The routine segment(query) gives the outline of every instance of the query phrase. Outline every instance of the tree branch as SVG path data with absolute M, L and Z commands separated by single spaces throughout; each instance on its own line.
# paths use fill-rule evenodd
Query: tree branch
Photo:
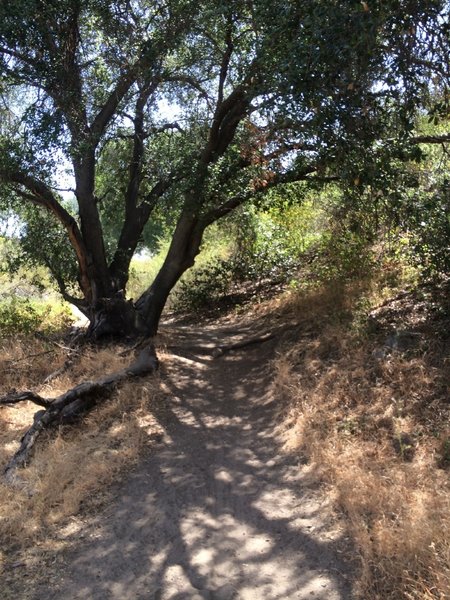
M 137 72 L 137 65 L 135 65 L 126 71 L 120 76 L 114 89 L 110 94 L 107 100 L 95 117 L 93 121 L 90 129 L 96 141 L 98 141 L 114 115 L 119 104 L 125 95 L 136 80 Z
M 144 110 L 150 96 L 156 89 L 158 82 L 154 82 L 146 86 L 141 90 L 136 101 L 135 114 L 133 121 L 134 125 L 133 146 L 133 150 L 132 159 L 129 166 L 129 180 L 125 196 L 125 210 L 126 218 L 136 208 L 140 185 L 142 178 L 142 166 L 145 149 L 144 144 Z
M 52 404 L 51 400 L 46 399 L 39 395 L 34 392 L 27 390 L 19 393 L 13 392 L 2 397 L 0 397 L 0 406 L 5 406 L 14 405 L 24 401 L 30 401 L 42 407 L 47 408 Z
M 168 76 L 164 78 L 164 82 L 176 82 L 183 83 L 191 87 L 199 92 L 203 98 L 210 101 L 210 97 L 206 91 L 202 86 L 201 83 L 191 76 L 178 74 L 179 75 Z
M 202 223 L 205 223 L 205 227 L 211 224 L 217 220 L 225 216 L 242 204 L 257 192 L 265 191 L 278 185 L 311 179 L 309 175 L 317 170 L 317 167 L 312 166 L 304 169 L 301 173 L 290 172 L 278 175 L 273 174 L 269 179 L 261 179 L 261 181 L 255 184 L 253 189 L 249 189 L 245 192 L 234 196 L 219 206 L 212 209 L 205 214 L 202 218 Z M 328 178 L 320 178 L 321 181 L 333 181 L 338 178 L 330 177 Z
M 226 46 L 225 52 L 224 52 L 220 69 L 219 80 L 217 105 L 219 106 L 223 101 L 224 93 L 224 87 L 228 72 L 229 65 L 234 46 L 232 39 L 232 17 L 230 16 L 230 21 L 227 28 L 225 36 Z
M 413 137 L 409 140 L 413 143 L 417 144 L 421 143 L 430 144 L 438 144 L 450 142 L 450 133 L 440 135 L 424 135 Z
M 83 239 L 80 230 L 76 221 L 64 207 L 57 200 L 49 186 L 37 179 L 20 171 L 8 171 L 0 169 L 0 177 L 11 184 L 16 184 L 25 188 L 28 192 L 20 188 L 15 188 L 16 193 L 27 200 L 43 207 L 54 215 L 66 230 L 71 244 L 75 251 L 80 268 L 81 282 L 82 288 L 89 299 L 91 287 L 88 277 L 88 272 L 87 255 Z

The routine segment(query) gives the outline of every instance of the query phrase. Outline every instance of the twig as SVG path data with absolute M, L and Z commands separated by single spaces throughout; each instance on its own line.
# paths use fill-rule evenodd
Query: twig
M 23 362 L 31 358 L 33 358 L 55 352 L 55 350 L 51 349 L 53 350 L 49 350 L 33 354 L 28 355 L 25 357 L 18 359 L 8 359 L 4 361 L 3 362 L 7 364 L 14 364 L 18 363 Z

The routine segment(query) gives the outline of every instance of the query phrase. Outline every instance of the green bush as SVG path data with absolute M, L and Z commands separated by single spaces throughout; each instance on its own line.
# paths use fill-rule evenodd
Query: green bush
M 375 265 L 375 259 L 370 245 L 364 237 L 358 234 L 347 230 L 335 231 L 332 230 L 325 233 L 322 240 L 317 245 L 315 249 L 315 258 L 312 262 L 310 270 L 313 278 L 317 279 L 322 282 L 354 279 L 370 274 Z
M 404 225 L 409 233 L 412 252 L 411 257 L 412 261 L 422 272 L 426 276 L 431 276 L 450 273 L 450 189 L 447 180 L 440 186 L 436 186 L 434 193 L 426 194 L 418 194 L 410 200 L 405 210 Z
M 218 258 L 212 260 L 203 266 L 192 271 L 189 277 L 181 281 L 178 286 L 172 306 L 177 310 L 193 310 L 210 307 L 226 294 L 233 280 L 235 267 L 234 262 Z
M 73 322 L 73 317 L 71 311 L 67 306 L 54 302 L 35 301 L 16 297 L 11 298 L 0 302 L 0 336 L 10 336 L 18 334 L 29 334 L 39 331 L 47 333 L 59 330 Z

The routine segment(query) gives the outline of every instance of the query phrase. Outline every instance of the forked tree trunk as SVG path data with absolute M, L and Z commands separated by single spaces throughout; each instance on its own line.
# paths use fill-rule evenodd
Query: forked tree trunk
M 185 211 L 180 217 L 166 258 L 154 282 L 135 304 L 126 300 L 122 294 L 117 294 L 113 297 L 100 299 L 92 309 L 92 319 L 89 332 L 92 337 L 97 338 L 108 334 L 123 337 L 134 337 L 138 336 L 151 337 L 156 334 L 161 315 L 171 290 L 185 271 L 194 264 L 195 258 L 199 251 L 205 225 L 195 216 Z M 37 439 L 41 432 L 56 423 L 71 420 L 88 410 L 101 398 L 109 394 L 112 389 L 128 378 L 150 374 L 157 369 L 157 360 L 152 343 L 147 341 L 137 358 L 128 368 L 109 375 L 95 382 L 84 382 L 53 400 L 43 398 L 32 392 L 13 394 L 0 399 L 0 404 L 13 404 L 25 400 L 31 400 L 45 409 L 36 414 L 34 423 L 22 439 L 20 448 L 6 467 L 5 476 L 10 482 L 14 482 L 17 469 L 24 466 L 28 461 Z
M 159 272 L 151 285 L 136 302 L 136 308 L 144 322 L 147 335 L 154 336 L 157 332 L 161 315 L 170 293 L 183 274 L 194 265 L 195 259 L 199 252 L 204 230 L 206 225 L 199 220 L 197 216 L 192 214 L 185 210 L 180 217 L 166 258 Z
M 90 325 L 88 332 L 89 337 L 96 339 L 106 336 L 123 337 L 136 337 L 140 336 L 153 337 L 157 332 L 162 312 L 167 302 L 170 293 L 183 274 L 192 266 L 199 251 L 205 225 L 195 216 L 185 211 L 181 216 L 176 227 L 168 253 L 164 262 L 154 281 L 135 303 L 125 299 L 123 292 L 118 292 L 109 297 L 100 298 L 91 308 Z

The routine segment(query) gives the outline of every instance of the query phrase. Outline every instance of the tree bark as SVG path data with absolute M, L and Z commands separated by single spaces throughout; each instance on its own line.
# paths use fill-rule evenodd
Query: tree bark
M 71 422 L 77 419 L 88 410 L 111 393 L 114 388 L 122 382 L 134 377 L 139 377 L 154 373 L 158 367 L 158 361 L 153 344 L 149 343 L 143 348 L 135 360 L 128 368 L 110 374 L 96 381 L 88 381 L 80 384 L 54 399 L 46 399 L 32 392 L 15 393 L 0 399 L 0 405 L 8 405 L 15 404 L 21 401 L 29 400 L 40 406 L 44 406 L 45 410 L 39 411 L 35 414 L 34 423 L 22 438 L 20 447 L 6 466 L 4 473 L 6 480 L 10 483 L 14 482 L 17 469 L 24 467 L 29 460 L 35 444 L 40 435 L 43 431 L 56 424 Z
M 138 300 L 135 306 L 145 324 L 145 334 L 151 336 L 156 334 L 163 309 L 171 291 L 180 278 L 194 263 L 199 252 L 204 230 L 206 225 L 200 220 L 196 214 L 185 208 L 177 224 L 167 256 L 157 276 L 151 285 Z M 189 204 L 188 200 L 185 205 Z

